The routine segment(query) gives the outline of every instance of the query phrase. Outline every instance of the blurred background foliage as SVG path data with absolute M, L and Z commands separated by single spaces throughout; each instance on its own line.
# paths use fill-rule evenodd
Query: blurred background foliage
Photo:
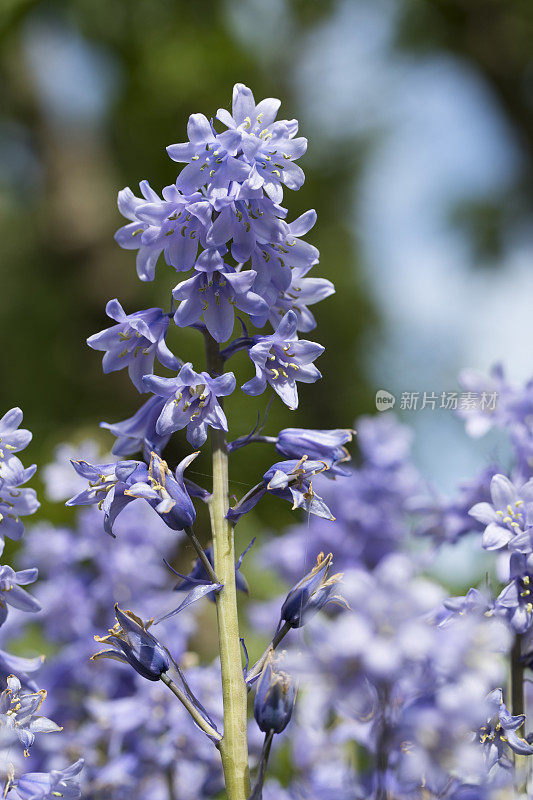
M 408 98 L 417 94 L 414 68 L 436 56 L 474 76 L 490 99 L 492 119 L 482 119 L 480 131 L 503 128 L 513 155 L 504 181 L 456 196 L 446 207 L 446 226 L 466 244 L 468 269 L 487 267 L 483 281 L 494 281 L 513 231 L 526 230 L 531 218 L 533 129 L 532 51 L 533 5 L 525 0 L 343 0 L 115 0 L 105 3 L 92 0 L 2 0 L 0 7 L 0 75 L 3 97 L 0 113 L 0 235 L 2 243 L 2 358 L 1 409 L 20 404 L 34 436 L 29 457 L 41 464 L 48 461 L 57 443 L 95 435 L 98 422 L 123 420 L 137 409 L 140 398 L 123 372 L 102 376 L 100 356 L 85 345 L 86 337 L 106 326 L 105 301 L 117 296 L 128 312 L 155 304 L 166 307 L 177 275 L 161 262 L 153 285 L 138 282 L 133 254 L 117 247 L 112 234 L 123 223 L 114 203 L 118 189 L 147 177 L 157 190 L 175 179 L 176 169 L 164 151 L 167 144 L 185 140 L 187 115 L 200 110 L 209 116 L 230 103 L 232 85 L 239 80 L 251 86 L 257 98 L 274 95 L 283 99 L 282 115 L 301 119 L 301 133 L 310 137 L 309 153 L 302 161 L 307 181 L 299 193 L 286 192 L 284 202 L 291 218 L 313 206 L 320 222 L 307 238 L 321 250 L 321 263 L 314 272 L 334 280 L 338 293 L 319 306 L 316 339 L 328 348 L 320 365 L 325 380 L 303 389 L 297 418 L 276 402 L 269 417 L 268 433 L 288 425 L 315 427 L 351 426 L 357 414 L 373 411 L 376 388 L 418 388 L 417 380 L 430 375 L 436 392 L 461 363 L 461 351 L 456 349 L 435 379 L 431 369 L 448 340 L 441 329 L 442 346 L 435 348 L 421 326 L 408 333 L 421 349 L 398 355 L 389 343 L 402 340 L 402 326 L 416 316 L 410 309 L 394 328 L 382 291 L 399 307 L 405 297 L 418 295 L 412 276 L 387 286 L 387 272 L 380 277 L 365 239 L 396 247 L 386 224 L 367 230 L 360 204 L 373 203 L 379 221 L 381 199 L 367 198 L 368 186 L 362 181 L 395 120 L 383 115 L 398 94 L 394 83 L 380 83 L 386 64 L 397 76 L 407 64 L 410 71 L 401 90 Z M 266 402 L 235 393 L 228 407 L 235 437 L 248 431 Z M 266 465 L 264 452 L 237 454 L 233 473 L 236 495 Z M 174 332 L 175 351 L 199 365 L 202 357 L 200 336 L 192 332 Z M 392 181 L 390 188 L 409 198 L 411 175 L 407 165 L 406 187 Z M 251 365 L 242 357 L 234 364 L 239 378 L 249 377 Z M 66 510 L 47 508 L 46 515 L 63 519 Z M 401 386 L 401 375 L 409 374 L 411 386 Z M 110 447 L 111 437 L 101 432 L 101 443 Z M 453 102 L 454 85 L 445 88 Z M 196 470 L 209 472 L 207 461 Z

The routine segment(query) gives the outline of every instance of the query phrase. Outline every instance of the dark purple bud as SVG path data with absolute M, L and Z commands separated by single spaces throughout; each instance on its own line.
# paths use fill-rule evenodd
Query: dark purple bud
M 291 718 L 295 700 L 296 690 L 294 685 L 288 675 L 276 668 L 274 650 L 271 649 L 264 666 L 258 684 L 254 704 L 254 715 L 259 728 L 266 733 L 270 732 L 281 733 L 287 726 Z

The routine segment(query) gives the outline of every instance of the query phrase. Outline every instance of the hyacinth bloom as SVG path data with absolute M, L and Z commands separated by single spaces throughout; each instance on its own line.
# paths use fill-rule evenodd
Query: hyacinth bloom
M 207 195 L 212 201 L 227 197 L 230 182 L 245 181 L 250 172 L 250 165 L 244 161 L 236 158 L 242 138 L 238 132 L 229 130 L 218 135 L 204 114 L 196 113 L 189 117 L 187 128 L 189 141 L 168 146 L 167 152 L 171 159 L 178 162 L 187 163 L 186 167 L 182 170 L 176 182 L 177 187 L 185 193 L 192 193 L 207 182 L 208 186 Z
M 94 639 L 99 643 L 113 645 L 114 649 L 101 651 L 92 656 L 90 660 L 97 660 L 107 658 L 130 664 L 142 677 L 152 681 L 160 680 L 162 674 L 168 671 L 171 663 L 167 651 L 148 630 L 142 620 L 130 611 L 122 611 L 115 603 L 115 616 L 117 621 L 106 636 L 100 637 L 95 635 Z
M 217 398 L 232 394 L 235 387 L 235 377 L 231 371 L 213 379 L 207 372 L 198 373 L 193 370 L 191 363 L 185 363 L 176 378 L 165 378 L 154 376 L 145 376 L 144 386 L 165 402 L 156 423 L 156 432 L 161 436 L 167 436 L 178 430 L 187 428 L 187 439 L 193 447 L 199 447 L 206 441 L 208 426 L 227 432 L 227 419 Z
M 239 134 L 241 155 L 251 167 L 248 175 L 241 189 L 241 194 L 246 197 L 249 192 L 261 188 L 277 204 L 284 198 L 282 184 L 293 190 L 299 189 L 305 180 L 303 170 L 293 162 L 306 152 L 308 142 L 304 137 L 294 138 L 298 130 L 298 124 L 296 120 L 275 121 L 281 102 L 274 98 L 267 98 L 256 104 L 251 90 L 243 84 L 238 83 L 234 86 L 233 93 L 232 114 L 223 108 L 218 110 L 217 117 L 231 131 Z
M 23 418 L 23 413 L 20 408 L 16 407 L 8 411 L 0 420 L 0 461 L 7 459 L 11 455 L 22 450 L 28 445 L 32 438 L 32 433 L 28 430 L 18 428 L 21 423 Z
M 144 224 L 141 234 L 129 233 L 124 228 L 117 232 L 116 238 L 120 245 L 126 239 L 126 235 L 140 238 L 137 246 L 142 245 L 150 254 L 149 264 L 154 268 L 159 255 L 163 252 L 167 264 L 178 270 L 189 270 L 194 264 L 200 243 L 205 247 L 205 234 L 211 224 L 212 206 L 199 192 L 187 195 L 182 194 L 175 184 L 163 188 L 162 201 L 154 192 L 150 202 L 137 204 L 134 211 L 135 219 Z M 152 280 L 155 272 L 150 268 L 146 268 L 143 273 L 145 280 Z
M 517 733 L 518 729 L 522 726 L 525 720 L 524 714 L 513 716 L 509 711 L 503 701 L 503 694 L 501 689 L 496 689 L 489 694 L 488 701 L 494 712 L 485 725 L 479 730 L 480 740 L 483 745 L 487 769 L 490 770 L 497 762 L 503 766 L 510 765 L 508 748 L 519 755 L 533 755 L 533 746 Z
M 231 254 L 237 263 L 244 263 L 249 260 L 255 250 L 263 245 L 282 241 L 290 232 L 290 228 L 284 220 L 287 214 L 287 210 L 265 197 L 247 200 L 235 200 L 228 198 L 226 204 L 222 206 L 206 237 L 207 246 L 218 248 L 231 241 Z
M 483 547 L 488 550 L 498 550 L 508 545 L 531 524 L 530 517 L 533 510 L 533 479 L 522 485 L 516 486 L 504 475 L 499 474 L 492 477 L 490 488 L 492 503 L 484 502 L 478 503 L 470 509 L 470 515 L 486 526 L 482 541 Z
M 495 601 L 495 610 L 507 618 L 512 629 L 519 634 L 525 633 L 531 626 L 533 622 L 533 558 L 531 554 L 512 552 L 509 563 L 510 581 L 503 589 Z
M 300 238 L 312 227 L 316 219 L 316 212 L 310 209 L 288 225 L 288 230 L 282 239 L 257 244 L 251 255 L 251 264 L 258 276 L 254 287 L 268 303 L 270 311 L 268 316 L 264 316 L 257 320 L 258 327 L 264 325 L 269 317 L 277 327 L 279 312 L 278 303 L 283 302 L 284 295 L 287 300 L 295 299 L 291 295 L 298 295 L 300 286 L 294 286 L 294 291 L 291 291 L 291 284 L 304 276 L 319 261 L 319 252 L 317 248 Z M 283 313 L 291 308 L 298 312 L 298 306 L 294 303 L 287 305 Z M 309 303 L 316 302 L 311 297 Z M 326 281 L 329 287 L 331 282 Z
M 443 626 L 458 615 L 462 616 L 466 615 L 491 616 L 495 613 L 495 602 L 491 595 L 488 591 L 482 591 L 476 588 L 470 588 L 465 596 L 451 597 L 443 601 L 444 611 L 435 616 L 439 625 Z
M 107 302 L 106 312 L 109 317 L 115 320 L 117 324 L 89 337 L 87 343 L 95 350 L 105 351 L 102 364 L 104 373 L 109 373 L 127 367 L 131 381 L 140 392 L 146 391 L 142 382 L 142 376 L 152 373 L 156 356 L 161 364 L 172 369 L 179 368 L 179 362 L 167 347 L 165 340 L 169 319 L 158 307 L 126 315 L 118 299 Z
M 317 563 L 309 573 L 290 590 L 282 606 L 280 619 L 293 628 L 299 628 L 327 604 L 331 602 L 344 603 L 342 597 L 332 594 L 343 576 L 339 573 L 328 577 L 333 558 L 331 553 L 324 557 L 324 553 L 320 553 L 317 558 Z
M 98 504 L 104 512 L 104 530 L 113 536 L 113 525 L 118 515 L 129 503 L 138 498 L 144 499 L 161 517 L 168 526 L 174 530 L 182 530 L 191 526 L 195 518 L 194 507 L 185 486 L 183 472 L 199 453 L 194 453 L 182 460 L 178 466 L 173 476 L 166 463 L 156 453 L 152 453 L 149 466 L 139 461 L 123 461 L 110 464 L 91 465 L 84 461 L 72 462 L 76 472 L 88 480 L 89 486 L 67 501 L 66 506 Z
M 114 536 L 112 530 L 115 519 L 122 510 L 133 499 L 124 494 L 127 488 L 137 482 L 138 478 L 147 474 L 147 468 L 144 463 L 136 461 L 123 461 L 104 464 L 93 465 L 81 460 L 71 462 L 76 472 L 82 477 L 88 481 L 88 487 L 79 492 L 66 502 L 66 506 L 89 505 L 98 504 L 99 508 L 104 511 L 104 528 L 107 533 Z
M 170 438 L 170 434 L 160 435 L 156 429 L 156 423 L 166 402 L 160 397 L 150 397 L 133 416 L 123 421 L 115 423 L 100 422 L 100 427 L 107 429 L 117 438 L 111 452 L 116 456 L 123 457 L 142 451 L 145 459 L 149 460 L 151 452 L 161 453 Z
M 184 458 L 178 465 L 173 474 L 164 460 L 154 452 L 152 454 L 147 473 L 140 476 L 141 480 L 128 486 L 124 493 L 128 499 L 140 498 L 146 500 L 172 530 L 184 530 L 189 528 L 193 525 L 196 515 L 194 507 L 184 480 L 184 471 L 199 453 L 195 452 Z
M 311 481 L 313 477 L 327 470 L 328 466 L 322 461 L 313 461 L 304 456 L 298 460 L 290 460 L 276 463 L 264 474 L 262 483 L 253 488 L 239 503 L 228 511 L 226 518 L 235 523 L 245 514 L 255 507 L 262 497 L 268 492 L 292 503 L 292 509 L 303 508 L 310 513 L 329 520 L 334 520 L 335 518 L 321 497 L 314 492 Z
M 312 460 L 322 461 L 327 464 L 329 468 L 327 476 L 341 475 L 345 476 L 350 474 L 349 470 L 343 468 L 341 464 L 350 460 L 351 456 L 344 445 L 352 440 L 353 431 L 348 429 L 319 430 L 295 428 L 287 428 L 279 432 L 275 448 L 283 455 L 290 459 L 298 459 L 305 455 Z
M 41 668 L 44 660 L 44 656 L 39 656 L 32 658 L 27 658 L 11 654 L 0 648 L 0 676 L 5 682 L 10 674 L 15 673 L 23 686 L 33 691 L 37 691 L 37 685 L 29 675 Z
M 291 272 L 291 283 L 287 290 L 276 299 L 269 312 L 269 322 L 275 327 L 279 318 L 283 316 L 287 311 L 292 309 L 298 316 L 297 330 L 301 332 L 308 332 L 314 329 L 317 324 L 313 313 L 309 310 L 308 306 L 318 303 L 335 293 L 334 283 L 326 279 L 305 277 L 309 268 L 295 268 Z
M 16 541 L 23 536 L 24 526 L 21 517 L 33 514 L 41 506 L 33 489 L 22 487 L 34 474 L 36 469 L 35 465 L 25 469 L 17 456 L 12 455 L 7 459 L 0 462 L 0 543 L 7 537 Z
M 202 317 L 211 336 L 218 342 L 227 341 L 233 332 L 235 307 L 253 316 L 268 312 L 268 307 L 265 301 L 251 289 L 257 274 L 252 270 L 236 272 L 234 268 L 225 264 L 217 251 L 205 251 L 195 264 L 195 273 L 192 277 L 176 286 L 173 291 L 173 297 L 181 302 L 173 318 L 177 326 L 184 327 L 198 323 Z
M 137 272 L 140 279 L 144 281 L 154 280 L 156 264 L 160 253 L 155 248 L 142 244 L 142 234 L 149 226 L 136 218 L 136 209 L 147 202 L 157 202 L 161 200 L 146 180 L 139 183 L 142 198 L 136 197 L 128 186 L 118 193 L 118 207 L 121 214 L 132 222 L 120 228 L 115 235 L 115 239 L 119 245 L 125 249 L 138 249 L 136 262 Z
M 313 491 L 311 478 L 327 470 L 329 466 L 322 461 L 308 459 L 304 456 L 298 460 L 294 459 L 275 463 L 264 475 L 263 478 L 266 484 L 266 489 L 277 496 L 292 502 L 292 509 L 303 508 L 310 513 L 331 520 L 335 519 L 322 499 Z
M 28 612 L 37 612 L 41 610 L 41 607 L 37 600 L 21 587 L 37 580 L 38 574 L 37 568 L 32 568 L 16 572 L 9 565 L 0 565 L 0 625 L 5 621 L 7 614 L 7 604 L 20 610 Z
M 261 731 L 265 733 L 273 732 L 279 734 L 285 729 L 290 721 L 294 707 L 296 692 L 295 686 L 288 675 L 277 668 L 274 652 L 271 648 L 265 663 L 257 685 L 253 708 L 256 721 Z
M 142 281 L 154 281 L 156 265 L 160 255 L 163 251 L 167 263 L 177 269 L 189 269 L 193 264 L 197 253 L 199 241 L 203 243 L 205 227 L 209 224 L 211 215 L 211 205 L 197 192 L 184 197 L 175 185 L 166 187 L 163 191 L 163 201 L 145 180 L 140 185 L 142 198 L 136 197 L 128 186 L 118 193 L 118 206 L 121 213 L 132 222 L 122 227 L 115 233 L 115 239 L 120 246 L 126 249 L 137 249 L 137 274 Z
M 84 760 L 80 759 L 67 768 L 61 769 L 54 769 L 47 773 L 39 772 L 26 773 L 15 779 L 9 778 L 5 792 L 6 800 L 52 800 L 52 798 L 62 798 L 66 800 L 78 800 L 81 796 L 81 790 L 77 779 L 84 765 Z
M 321 378 L 321 374 L 312 363 L 325 349 L 317 343 L 304 340 L 298 341 L 296 334 L 297 328 L 297 316 L 293 311 L 289 311 L 280 322 L 274 334 L 267 336 L 253 336 L 254 345 L 247 352 L 255 367 L 257 375 L 242 386 L 244 392 L 251 395 L 263 394 L 268 382 L 291 411 L 297 409 L 298 403 L 297 381 L 312 383 Z
M 47 694 L 45 690 L 34 692 L 23 692 L 19 678 L 13 675 L 8 675 L 6 688 L 0 695 L 0 715 L 1 727 L 14 733 L 23 746 L 26 756 L 35 739 L 35 735 L 39 733 L 48 733 L 62 731 L 61 727 L 51 720 L 38 714 Z

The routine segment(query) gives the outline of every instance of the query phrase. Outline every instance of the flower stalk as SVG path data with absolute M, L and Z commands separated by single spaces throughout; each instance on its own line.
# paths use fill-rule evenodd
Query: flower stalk
M 513 716 L 524 715 L 524 664 L 522 658 L 522 634 L 516 633 L 510 656 L 510 683 L 511 705 Z M 514 753 L 515 765 L 516 787 L 517 791 L 526 790 L 528 766 L 528 761 L 526 756 Z M 517 731 L 522 738 L 525 733 L 523 726 Z
M 182 703 L 198 726 L 214 741 L 217 747 L 221 737 L 217 730 L 212 727 L 195 706 L 185 692 L 181 690 L 167 674 L 164 673 L 160 676 L 162 681 Z
M 242 668 L 236 593 L 234 539 L 233 525 L 225 518 L 229 508 L 228 461 L 226 439 L 223 431 L 211 429 L 213 479 L 213 490 L 209 505 L 212 532 L 215 573 L 223 587 L 216 595 L 216 601 L 221 669 L 224 721 L 224 732 L 220 748 L 226 787 L 227 800 L 247 800 L 250 794 L 250 784 L 247 739 L 247 691 Z M 215 376 L 223 373 L 223 363 L 217 343 L 210 336 L 205 335 L 207 366 L 210 375 Z

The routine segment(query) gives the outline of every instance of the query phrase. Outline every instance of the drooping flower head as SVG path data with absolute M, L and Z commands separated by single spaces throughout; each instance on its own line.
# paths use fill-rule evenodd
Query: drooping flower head
M 295 459 L 276 463 L 263 475 L 263 482 L 254 487 L 236 506 L 230 508 L 226 516 L 235 524 L 245 514 L 255 507 L 262 497 L 268 492 L 292 503 L 292 509 L 303 508 L 311 514 L 333 521 L 335 518 L 321 497 L 314 492 L 312 485 L 312 478 L 328 469 L 326 462 L 309 460 L 304 456 L 298 460 Z
M 141 480 L 129 486 L 124 493 L 129 499 L 140 498 L 146 500 L 172 530 L 180 531 L 192 527 L 196 516 L 194 506 L 185 483 L 184 472 L 191 462 L 198 456 L 199 452 L 195 452 L 181 460 L 173 474 L 164 460 L 157 453 L 152 453 L 147 472 L 140 475 Z
M 61 731 L 61 727 L 51 720 L 38 714 L 47 694 L 45 690 L 41 690 L 34 692 L 24 691 L 19 678 L 11 674 L 7 679 L 7 686 L 0 695 L 0 733 L 12 733 L 23 745 L 26 756 L 34 742 L 36 734 L 56 732 Z M 3 744 L 8 744 L 4 740 Z
M 238 132 L 228 130 L 218 135 L 203 113 L 196 113 L 189 117 L 187 128 L 189 142 L 169 145 L 166 150 L 171 159 L 187 164 L 178 177 L 176 184 L 179 190 L 190 194 L 207 183 L 207 195 L 213 203 L 218 199 L 227 197 L 230 183 L 245 181 L 250 172 L 250 165 L 243 160 L 236 157 L 238 152 L 241 138 Z
M 156 432 L 164 437 L 180 429 L 187 428 L 187 440 L 195 447 L 200 447 L 206 440 L 208 427 L 227 431 L 227 420 L 217 397 L 230 395 L 235 387 L 235 377 L 231 371 L 213 379 L 207 372 L 196 373 L 192 368 L 192 363 L 185 363 L 176 378 L 165 378 L 154 376 L 146 376 L 144 383 L 147 388 L 165 401 L 156 423 Z
M 89 505 L 97 504 L 104 513 L 104 528 L 107 533 L 114 535 L 112 531 L 114 521 L 118 515 L 131 500 L 125 493 L 128 488 L 137 482 L 140 477 L 145 477 L 147 473 L 146 463 L 136 461 L 122 461 L 110 463 L 93 465 L 83 460 L 71 462 L 76 472 L 82 477 L 88 481 L 88 487 L 80 491 L 66 502 L 66 506 Z
M 224 263 L 217 250 L 205 250 L 195 264 L 195 272 L 192 277 L 176 286 L 173 291 L 174 299 L 181 301 L 173 319 L 178 326 L 183 327 L 198 323 L 202 318 L 211 336 L 218 342 L 226 342 L 234 331 L 234 312 L 235 307 L 253 316 L 268 312 L 268 306 L 264 299 L 252 290 L 257 273 L 253 270 L 246 270 L 238 272 L 232 267 Z
M 30 595 L 22 586 L 32 583 L 37 579 L 38 574 L 38 570 L 34 568 L 18 571 L 13 570 L 9 565 L 0 565 L 0 625 L 2 625 L 7 616 L 7 604 L 20 610 L 28 612 L 36 612 L 40 611 L 41 607 L 37 600 Z
M 125 249 L 137 249 L 137 274 L 142 281 L 154 281 L 156 265 L 160 255 L 164 253 L 166 263 L 178 270 L 186 270 L 193 266 L 197 254 L 199 242 L 205 247 L 205 235 L 211 220 L 212 206 L 198 191 L 187 195 L 182 194 L 176 185 L 167 186 L 163 191 L 162 200 L 146 181 L 141 181 L 140 187 L 143 198 L 136 197 L 128 186 L 118 193 L 118 206 L 121 213 L 133 222 L 120 228 L 115 235 L 115 239 L 119 245 Z
M 17 778 L 9 776 L 4 792 L 5 800 L 55 800 L 55 798 L 64 798 L 64 800 L 78 800 L 81 796 L 81 791 L 78 779 L 80 773 L 84 765 L 84 760 L 80 759 L 65 769 L 54 769 L 49 772 L 36 772 L 26 773 Z
M 172 369 L 178 368 L 179 362 L 167 347 L 165 340 L 169 319 L 159 308 L 153 308 L 127 315 L 117 299 L 108 302 L 106 308 L 107 315 L 116 320 L 117 324 L 89 337 L 87 343 L 94 349 L 104 351 L 103 364 L 104 374 L 126 368 L 133 383 L 140 392 L 146 391 L 141 380 L 143 376 L 152 373 L 156 355 L 161 364 Z
M 322 346 L 313 342 L 297 339 L 297 315 L 291 310 L 283 318 L 274 334 L 267 336 L 257 336 L 252 338 L 254 343 L 248 352 L 250 359 L 255 363 L 256 376 L 241 386 L 244 392 L 251 395 L 263 394 L 268 382 L 291 411 L 298 407 L 298 395 L 296 382 L 313 383 L 321 377 L 320 371 L 311 363 L 325 350 Z
M 23 413 L 20 408 L 16 407 L 5 413 L 0 420 L 0 461 L 7 459 L 11 455 L 24 449 L 28 445 L 32 438 L 32 433 L 28 430 L 19 428 L 23 418 Z
M 327 464 L 329 468 L 327 476 L 341 475 L 345 476 L 350 474 L 349 470 L 340 465 L 352 459 L 344 445 L 352 440 L 353 431 L 349 429 L 317 430 L 294 428 L 285 428 L 278 434 L 276 448 L 280 453 L 290 459 L 298 459 L 305 455 L 313 460 L 322 461 Z
M 344 604 L 344 600 L 340 597 L 333 594 L 343 576 L 339 573 L 327 577 L 334 557 L 330 553 L 325 558 L 323 552 L 317 556 L 317 563 L 309 573 L 291 589 L 282 605 L 280 619 L 294 628 L 299 628 L 327 604 L 333 602 Z
M 123 421 L 115 423 L 100 422 L 100 427 L 108 429 L 116 438 L 112 451 L 115 456 L 124 457 L 143 451 L 144 459 L 149 460 L 151 451 L 160 454 L 168 442 L 170 434 L 163 435 L 158 433 L 156 429 L 156 424 L 165 403 L 164 399 L 156 396 L 147 400 L 133 416 Z
M 195 518 L 195 511 L 184 481 L 184 470 L 199 453 L 193 453 L 181 461 L 173 475 L 164 460 L 156 453 L 151 453 L 150 465 L 137 461 L 123 461 L 109 464 L 93 465 L 83 461 L 72 462 L 74 469 L 89 482 L 89 488 L 83 490 L 67 501 L 66 506 L 98 504 L 104 512 L 104 530 L 113 536 L 113 525 L 118 515 L 129 503 L 138 498 L 143 499 L 158 513 L 166 524 L 174 530 L 182 530 L 191 526 Z
M 251 90 L 242 84 L 236 84 L 233 91 L 232 114 L 220 108 L 216 117 L 229 129 L 219 134 L 203 114 L 194 114 L 190 116 L 187 128 L 189 142 L 169 146 L 166 151 L 173 160 L 187 164 L 178 177 L 177 186 L 185 193 L 194 191 L 206 183 L 206 195 L 215 203 L 223 204 L 231 196 L 232 184 L 240 184 L 236 199 L 250 199 L 265 194 L 276 203 L 282 202 L 283 194 L 282 184 L 293 190 L 300 188 L 304 180 L 303 170 L 293 162 L 306 152 L 307 142 L 303 137 L 295 138 L 298 128 L 297 120 L 275 121 L 280 101 L 273 98 L 267 98 L 256 105 Z
M 146 625 L 132 611 L 122 611 L 115 603 L 115 616 L 117 621 L 106 637 L 93 636 L 96 642 L 106 644 L 111 644 L 113 649 L 101 651 L 91 656 L 91 660 L 97 660 L 107 658 L 130 664 L 141 676 L 152 681 L 157 681 L 170 667 L 171 663 L 168 653 L 152 634 L 147 630 L 151 622 Z
M 40 506 L 35 490 L 22 486 L 35 474 L 36 466 L 24 468 L 17 456 L 12 455 L 0 462 L 0 543 L 6 537 L 17 540 L 23 536 L 24 526 L 21 517 L 35 513 Z
M 283 197 L 282 183 L 292 190 L 300 189 L 304 181 L 304 174 L 300 167 L 294 163 L 307 150 L 307 141 L 304 137 L 294 138 L 298 130 L 298 124 L 296 120 L 275 121 L 281 102 L 274 98 L 267 98 L 256 104 L 253 94 L 247 86 L 238 83 L 234 87 L 233 92 L 232 115 L 226 109 L 218 109 L 217 118 L 231 130 L 240 134 L 240 147 L 243 159 L 252 167 L 244 184 L 242 194 L 261 188 L 274 202 L 279 203 Z

